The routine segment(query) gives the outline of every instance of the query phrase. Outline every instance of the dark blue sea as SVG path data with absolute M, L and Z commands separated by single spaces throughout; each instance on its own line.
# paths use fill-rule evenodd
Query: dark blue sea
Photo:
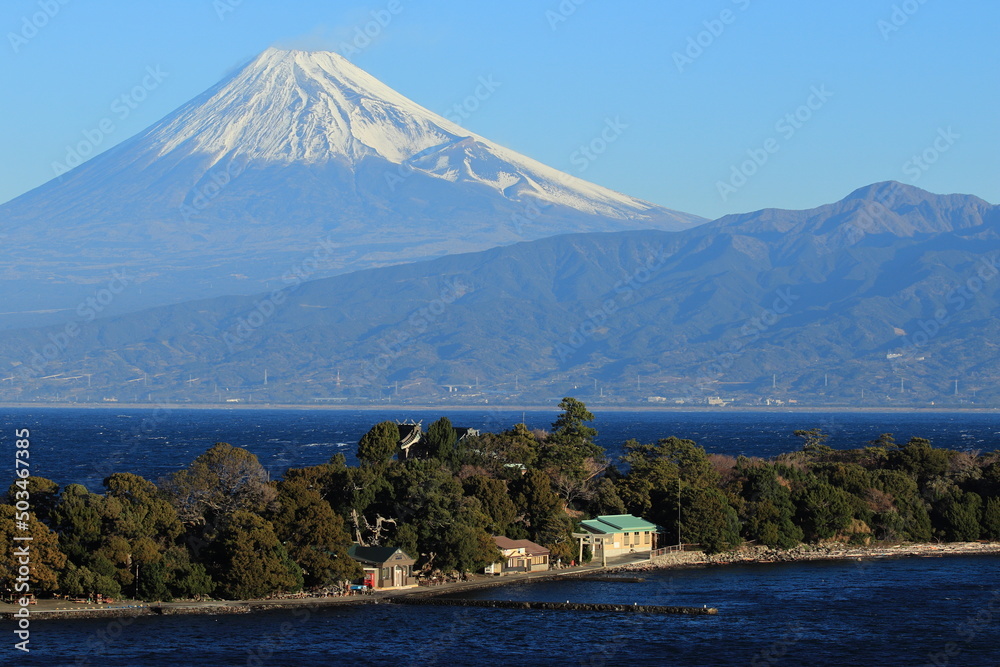
M 280 611 L 243 616 L 156 617 L 119 621 L 95 620 L 35 622 L 29 656 L 13 650 L 14 634 L 0 651 L 1 664 L 27 665 L 539 665 L 1000 665 L 1000 557 L 976 556 L 714 567 L 649 573 L 643 583 L 565 582 L 524 583 L 471 593 L 479 598 L 713 606 L 719 615 L 692 617 L 379 605 L 331 609 L 309 613 Z M 276 477 L 287 467 L 318 464 L 341 452 L 351 461 L 357 440 L 373 423 L 386 419 L 433 420 L 442 415 L 463 426 L 501 430 L 522 419 L 522 412 L 315 411 L 24 409 L 0 414 L 0 443 L 13 452 L 13 428 L 30 428 L 32 472 L 64 484 L 77 482 L 99 491 L 101 478 L 113 471 L 129 471 L 154 479 L 182 467 L 217 440 L 251 449 Z M 900 442 L 914 436 L 930 438 L 936 446 L 990 452 L 1000 446 L 1000 414 L 710 413 L 601 412 L 596 415 L 601 444 L 614 455 L 627 437 L 647 442 L 671 435 L 694 439 L 712 453 L 766 457 L 801 446 L 791 431 L 818 427 L 829 433 L 833 447 L 859 447 L 883 432 L 892 432 Z M 556 412 L 526 412 L 523 417 L 530 427 L 546 428 Z
M 593 601 L 714 606 L 719 610 L 716 616 L 673 616 L 380 605 L 335 608 L 304 614 L 302 610 L 269 612 L 243 616 L 150 617 L 122 621 L 93 620 L 36 622 L 32 629 L 31 657 L 15 657 L 3 664 L 136 666 L 141 665 L 448 665 L 792 665 L 1000 665 L 1000 588 L 995 557 L 951 557 L 849 562 L 824 562 L 721 567 L 654 572 L 642 583 L 558 582 L 525 583 L 478 592 L 477 596 L 501 599 Z
M 523 420 L 531 428 L 549 428 L 559 411 L 453 410 L 426 411 L 402 408 L 381 410 L 113 409 L 21 409 L 0 411 L 0 443 L 12 441 L 14 428 L 30 428 L 32 435 L 32 473 L 65 485 L 77 482 L 99 492 L 102 480 L 113 472 L 131 472 L 154 480 L 184 467 L 218 441 L 252 451 L 275 478 L 288 468 L 321 464 L 340 452 L 354 465 L 357 441 L 373 424 L 384 420 L 422 422 L 424 427 L 444 415 L 456 425 L 500 432 Z M 596 411 L 593 426 L 599 430 L 598 441 L 613 458 L 621 453 L 623 443 L 631 437 L 645 443 L 671 436 L 692 439 L 711 453 L 767 457 L 802 448 L 800 439 L 793 435 L 795 429 L 819 428 L 830 435 L 829 445 L 838 448 L 862 447 L 881 433 L 894 433 L 898 443 L 913 437 L 929 438 L 935 446 L 963 450 L 991 451 L 1000 448 L 1000 413 L 909 413 Z

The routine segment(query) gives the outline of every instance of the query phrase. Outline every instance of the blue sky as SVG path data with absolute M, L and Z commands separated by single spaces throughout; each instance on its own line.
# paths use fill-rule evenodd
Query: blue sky
M 0 7 L 0 87 L 4 97 L 0 151 L 0 201 L 6 201 L 54 177 L 52 164 L 65 159 L 66 148 L 111 115 L 115 130 L 103 135 L 100 151 L 130 137 L 216 82 L 229 71 L 271 45 L 342 51 L 345 44 L 362 47 L 349 55 L 356 64 L 427 108 L 444 114 L 475 92 L 481 76 L 500 84 L 462 122 L 469 129 L 559 169 L 658 204 L 712 218 L 766 207 L 805 208 L 833 201 L 866 184 L 894 178 L 940 193 L 967 192 L 1000 204 L 1000 76 L 999 3 L 978 0 L 950 4 L 939 0 L 846 0 L 835 3 L 748 0 L 658 1 L 541 0 L 488 3 L 451 0 L 377 0 L 357 3 L 314 0 L 178 0 L 154 3 L 101 0 L 7 0 Z M 114 102 L 142 84 L 148 68 L 159 68 L 160 78 L 125 108 Z M 609 121 L 621 129 L 609 144 L 598 140 Z M 367 27 L 375 36 L 368 45 L 354 37 Z M 593 159 L 580 160 L 582 146 L 593 145 Z

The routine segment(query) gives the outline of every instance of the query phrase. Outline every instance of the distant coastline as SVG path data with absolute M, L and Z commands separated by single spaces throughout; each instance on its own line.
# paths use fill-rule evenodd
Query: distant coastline
M 443 410 L 464 411 L 491 411 L 514 412 L 521 411 L 544 412 L 557 412 L 551 405 L 537 404 L 433 404 L 388 403 L 379 405 L 367 404 L 332 404 L 326 403 L 304 404 L 254 403 L 219 404 L 215 403 L 139 403 L 113 402 L 99 403 L 29 402 L 25 403 L 0 403 L 0 409 L 126 409 L 130 410 L 147 409 L 175 410 L 180 409 L 203 410 L 312 410 L 335 411 L 349 410 L 374 412 L 401 409 L 427 411 Z M 947 407 L 939 406 L 915 407 L 791 406 L 741 406 L 737 407 L 624 405 L 594 403 L 590 406 L 606 412 L 643 412 L 724 414 L 737 412 L 742 413 L 808 413 L 812 412 L 890 414 L 922 413 L 926 414 L 957 413 L 983 414 L 1000 413 L 1000 407 Z

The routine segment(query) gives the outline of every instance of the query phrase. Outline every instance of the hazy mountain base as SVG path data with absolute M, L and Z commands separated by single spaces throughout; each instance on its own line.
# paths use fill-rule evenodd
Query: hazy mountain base
M 859 190 L 841 202 L 809 211 L 768 211 L 724 219 L 680 233 L 653 231 L 571 235 L 313 281 L 295 277 L 292 286 L 253 297 L 224 297 L 91 321 L 84 317 L 62 327 L 0 333 L 0 363 L 6 371 L 0 401 L 87 401 L 309 403 L 377 404 L 383 402 L 486 404 L 550 403 L 567 392 L 609 404 L 705 405 L 712 396 L 741 405 L 996 406 L 1000 398 L 995 340 L 1000 339 L 996 274 L 1000 250 L 997 208 L 967 195 L 939 196 L 892 182 Z

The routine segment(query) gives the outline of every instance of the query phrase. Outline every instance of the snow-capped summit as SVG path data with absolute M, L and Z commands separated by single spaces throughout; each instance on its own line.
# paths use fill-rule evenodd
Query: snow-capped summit
M 126 268 L 143 287 L 143 305 L 225 293 L 251 293 L 280 284 L 288 271 L 319 247 L 330 249 L 307 277 L 316 278 L 350 270 L 476 250 L 563 233 L 652 228 L 678 230 L 704 220 L 645 202 L 563 173 L 478 136 L 393 90 L 336 53 L 269 49 L 228 77 L 134 137 L 93 158 L 68 173 L 0 207 L 0 233 L 7 233 L 17 270 L 0 276 L 9 294 L 24 294 L 24 302 L 13 307 L 70 308 L 105 278 L 111 267 Z M 122 296 L 112 307 L 116 309 L 134 297 Z
M 404 97 L 334 52 L 285 51 L 269 48 L 226 82 L 184 106 L 147 136 L 151 144 L 162 155 L 177 150 L 205 153 L 219 157 L 235 154 L 266 161 L 320 163 L 338 159 L 352 163 L 369 156 L 378 156 L 398 164 L 422 150 L 451 142 L 467 133 Z
M 621 219 L 644 218 L 658 207 L 565 174 L 493 143 L 412 102 L 334 52 L 268 49 L 224 84 L 192 101 L 147 135 L 151 147 L 162 156 L 176 150 L 209 155 L 216 161 L 237 156 L 260 161 L 312 163 L 339 161 L 352 165 L 368 157 L 378 157 L 453 182 L 474 182 L 492 187 L 509 199 L 519 200 L 529 195 L 549 204 L 562 204 L 587 212 Z M 690 216 L 678 215 L 678 221 L 690 222 Z

